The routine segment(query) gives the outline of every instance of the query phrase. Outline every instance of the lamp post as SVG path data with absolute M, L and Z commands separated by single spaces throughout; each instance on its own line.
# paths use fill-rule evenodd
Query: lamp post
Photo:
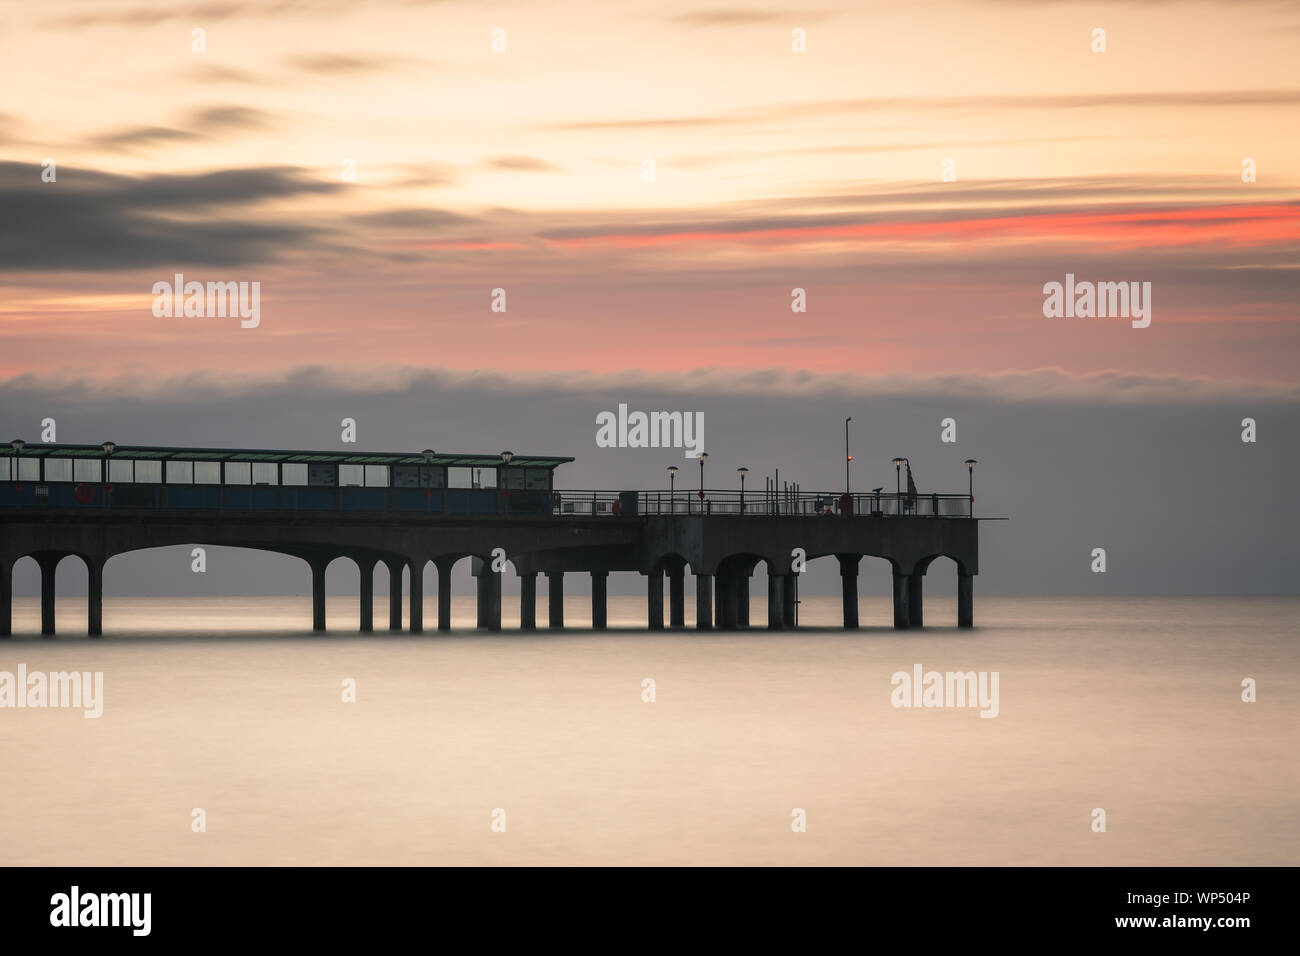
M 849 451 L 849 424 L 852 420 L 851 416 L 845 418 L 845 457 L 846 479 L 846 494 L 850 494 L 850 465 L 852 457 Z
M 968 459 L 964 462 L 968 469 L 968 492 L 970 504 L 970 512 L 973 517 L 973 470 L 978 461 L 974 459 Z
M 896 469 L 896 497 L 901 497 L 901 466 L 908 460 L 901 457 L 896 457 L 891 460 Z
M 675 476 L 679 468 L 675 465 L 671 465 L 666 468 L 670 478 L 670 513 L 675 513 Z
M 745 511 L 745 478 L 749 469 L 743 466 L 736 469 L 740 477 L 740 512 L 742 516 Z
M 25 445 L 25 441 L 21 439 L 13 439 L 10 443 L 11 447 L 14 452 L 16 457 L 20 458 Z M 15 461 L 11 478 L 15 481 L 19 481 L 19 465 Z
M 510 463 L 514 456 L 512 451 L 507 450 L 500 453 L 500 457 L 503 463 L 501 471 L 501 479 L 498 483 L 498 489 L 505 494 L 497 498 L 498 502 L 505 502 L 504 507 L 508 508 L 510 491 L 509 487 L 508 470 Z
M 107 483 L 110 481 L 109 470 L 109 460 L 117 447 L 114 441 L 103 441 L 101 446 L 105 454 L 104 475 L 104 482 Z
M 704 484 L 704 472 L 705 462 L 708 456 L 707 452 L 701 452 L 698 457 L 700 472 L 700 488 L 698 494 L 701 501 L 705 499 Z

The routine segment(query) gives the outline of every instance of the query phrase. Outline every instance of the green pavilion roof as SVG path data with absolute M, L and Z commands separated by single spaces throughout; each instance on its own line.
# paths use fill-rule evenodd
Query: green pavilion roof
M 436 453 L 427 461 L 421 452 L 352 452 L 262 449 L 195 448 L 117 445 L 112 456 L 117 459 L 223 461 L 227 460 L 288 463 L 392 464 L 426 464 L 473 467 L 500 467 L 503 463 L 499 454 L 487 455 Z M 23 448 L 22 457 L 44 457 L 48 456 L 94 458 L 107 455 L 101 445 L 89 445 L 58 443 L 29 443 Z M 509 467 L 553 468 L 572 461 L 573 457 L 514 454 Z M 12 450 L 0 444 L 0 455 L 12 455 Z

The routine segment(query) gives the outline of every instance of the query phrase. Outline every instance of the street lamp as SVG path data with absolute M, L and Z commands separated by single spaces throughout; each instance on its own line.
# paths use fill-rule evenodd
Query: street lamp
M 701 452 L 698 457 L 700 472 L 700 488 L 698 495 L 701 501 L 705 498 L 704 485 L 704 472 L 705 462 L 708 456 L 708 452 Z
M 852 460 L 852 456 L 849 452 L 849 424 L 852 420 L 851 416 L 845 418 L 845 455 L 846 461 L 845 465 L 846 471 L 846 494 L 850 493 L 850 464 Z
M 422 454 L 426 464 L 431 464 L 435 455 L 435 451 L 432 449 L 423 449 Z
M 971 506 L 970 510 L 973 516 L 973 470 L 978 461 L 974 459 L 966 459 L 964 462 L 968 469 L 968 493 Z
M 509 491 L 510 487 L 508 475 L 508 467 L 515 454 L 511 451 L 507 450 L 500 453 L 503 464 L 501 471 L 501 479 L 498 483 L 498 488 L 502 489 L 506 497 L 509 498 Z
M 670 513 L 675 513 L 675 476 L 678 471 L 678 466 L 671 465 L 666 468 L 670 478 Z
M 906 458 L 896 457 L 891 460 L 896 469 L 896 496 L 901 498 L 901 466 L 908 461 Z
M 750 469 L 743 466 L 736 469 L 740 477 L 740 511 L 742 515 L 745 510 L 745 477 Z
M 21 439 L 12 439 L 10 444 L 16 456 L 21 457 L 22 451 L 25 446 L 25 441 Z M 19 478 L 18 464 L 15 462 L 12 473 L 12 478 L 16 480 Z
M 100 444 L 105 454 L 104 473 L 103 479 L 106 484 L 111 481 L 111 477 L 109 473 L 109 467 L 108 460 L 115 451 L 117 447 L 115 443 L 111 441 L 105 441 Z

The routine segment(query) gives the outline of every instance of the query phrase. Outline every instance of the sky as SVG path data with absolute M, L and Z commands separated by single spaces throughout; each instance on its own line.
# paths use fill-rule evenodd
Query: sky
M 1286 488 L 1298 404 L 1300 196 L 1300 9 L 1290 2 L 1029 2 L 1022 0 L 856 4 L 529 3 L 49 0 L 2 4 L 0 131 L 0 426 L 31 441 L 54 409 L 64 441 L 247 445 L 335 447 L 342 408 L 369 408 L 358 443 L 379 450 L 423 447 L 451 432 L 467 452 L 509 445 L 578 457 L 573 482 L 600 485 L 663 473 L 644 451 L 595 449 L 594 414 L 637 400 L 665 409 L 717 408 L 717 468 L 785 469 L 828 484 L 840 461 L 836 421 L 855 415 L 865 470 L 908 448 L 955 492 L 965 482 L 959 460 L 972 455 L 1004 494 L 1008 528 L 1047 516 L 1013 507 L 1044 494 L 1031 473 L 1068 498 L 1091 500 L 1117 463 L 1184 515 L 1204 507 L 1204 495 L 1248 477 L 1256 488 Z M 181 273 L 186 280 L 260 283 L 260 319 L 155 316 L 153 285 Z M 1150 325 L 1136 329 L 1127 318 L 1045 317 L 1045 283 L 1150 282 Z M 1245 521 L 1218 529 L 1218 547 L 1240 557 L 1260 538 L 1280 561 L 1294 516 L 1264 529 Z M 1080 589 L 1071 566 L 1012 561 L 1007 592 Z M 1006 538 L 1007 557 L 1052 544 L 1042 523 Z M 1188 579 L 1172 572 L 1129 583 L 1134 591 L 1185 592 Z M 1107 454 L 1082 458 L 1054 421 L 1085 422 L 1087 442 Z M 1138 508 L 1127 531 L 1158 543 L 1171 530 Z M 957 445 L 938 446 L 938 413 L 960 409 Z M 1238 566 L 1225 589 L 1258 592 L 1262 577 Z M 1258 447 L 1239 442 L 1241 418 L 1263 414 Z M 1184 443 L 1170 447 L 1151 438 L 1157 420 Z M 1268 573 L 1271 589 L 1295 593 L 1294 576 Z

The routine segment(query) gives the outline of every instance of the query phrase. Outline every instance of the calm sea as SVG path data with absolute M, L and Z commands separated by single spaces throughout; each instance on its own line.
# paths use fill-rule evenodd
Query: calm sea
M 305 598 L 108 599 L 103 641 L 85 639 L 84 599 L 60 600 L 60 638 L 41 640 L 35 600 L 16 600 L 14 640 L 0 641 L 0 671 L 103 671 L 103 715 L 87 720 L 80 710 L 0 709 L 0 864 L 93 864 L 1300 864 L 1300 769 L 1295 742 L 1300 723 L 1300 598 L 996 598 L 976 596 L 977 629 L 957 631 L 953 597 L 927 599 L 928 630 L 901 634 L 883 626 L 847 633 L 835 628 L 839 598 L 804 598 L 800 633 L 645 632 L 643 599 L 610 597 L 610 632 L 475 634 L 473 599 L 458 599 L 451 635 L 356 635 L 356 598 L 330 599 L 331 633 L 319 638 L 302 629 L 311 612 Z M 987 720 L 974 708 L 894 708 L 891 674 L 925 670 L 999 672 L 998 716 Z M 863 598 L 862 621 L 888 623 L 888 599 Z M 586 599 L 574 597 L 566 611 L 571 622 L 589 620 Z M 1257 703 L 1241 701 L 1244 678 L 1257 681 Z M 1106 812 L 1106 833 L 1092 830 L 1095 807 Z M 203 809 L 207 832 L 192 832 L 194 809 Z M 340 700 L 348 679 L 356 682 L 356 703 Z M 795 809 L 804 811 L 807 832 L 792 831 Z M 646 678 L 654 681 L 655 703 L 642 702 Z M 517 622 L 517 602 L 506 598 L 505 619 Z M 505 833 L 491 829 L 496 810 L 504 811 Z M 376 620 L 386 621 L 386 598 L 376 597 Z M 758 595 L 752 619 L 766 620 Z

